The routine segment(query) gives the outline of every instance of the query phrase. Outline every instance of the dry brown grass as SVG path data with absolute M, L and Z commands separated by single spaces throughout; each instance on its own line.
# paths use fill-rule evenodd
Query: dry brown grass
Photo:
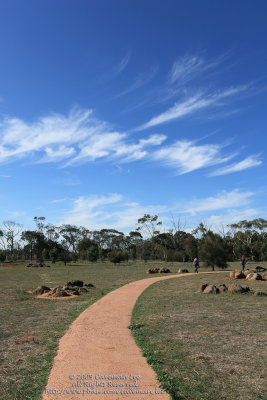
M 217 285 L 224 283 L 228 286 L 232 282 L 226 273 L 225 277 L 221 275 L 198 275 L 191 277 L 169 280 L 155 284 L 146 290 L 138 301 L 134 314 L 133 324 L 141 325 L 138 333 L 142 338 L 143 342 L 152 347 L 160 359 L 161 368 L 173 377 L 177 382 L 173 397 L 177 399 L 188 399 L 192 400 L 203 399 L 252 400 L 264 398 L 264 394 L 266 374 L 266 324 L 267 320 L 266 303 L 266 297 L 257 297 L 251 294 L 203 294 L 198 292 L 199 284 L 205 282 Z M 267 282 L 247 282 L 240 279 L 239 284 L 245 283 L 249 285 L 251 289 L 267 291 Z

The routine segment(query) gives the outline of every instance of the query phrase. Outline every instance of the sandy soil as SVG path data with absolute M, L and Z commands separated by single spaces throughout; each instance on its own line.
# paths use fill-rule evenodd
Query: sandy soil
M 139 400 L 148 399 L 152 400 L 157 399 L 165 400 L 170 399 L 168 393 L 156 393 L 161 391 L 154 371 L 146 362 L 135 342 L 128 327 L 130 325 L 131 313 L 137 299 L 146 288 L 157 281 L 177 277 L 195 275 L 191 273 L 145 279 L 130 283 L 108 294 L 85 310 L 72 324 L 69 329 L 59 342 L 59 348 L 53 364 L 42 400 L 55 399 L 67 399 L 71 400 L 86 399 L 108 400 L 133 399 Z

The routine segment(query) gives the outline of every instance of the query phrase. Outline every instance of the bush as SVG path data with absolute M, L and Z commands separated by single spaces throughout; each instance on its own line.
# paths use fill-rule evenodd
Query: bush
M 209 230 L 206 235 L 201 239 L 199 249 L 200 258 L 204 262 L 206 266 L 211 266 L 213 271 L 215 266 L 222 268 L 226 268 L 227 264 L 227 258 L 228 252 L 220 235 L 214 233 Z
M 113 251 L 109 253 L 108 257 L 111 262 L 115 264 L 118 263 L 119 263 L 124 260 L 125 260 L 125 256 L 123 252 L 121 251 Z
M 6 257 L 6 255 L 4 251 L 0 250 L 0 262 L 1 262 L 5 261 Z

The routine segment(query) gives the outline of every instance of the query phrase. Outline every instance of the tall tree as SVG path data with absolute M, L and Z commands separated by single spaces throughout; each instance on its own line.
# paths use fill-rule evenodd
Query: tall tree
M 206 232 L 206 233 L 199 242 L 199 252 L 200 260 L 204 262 L 206 266 L 211 266 L 213 271 L 215 266 L 217 266 L 221 268 L 225 268 L 227 266 L 227 262 L 228 252 L 224 245 L 223 239 L 221 238 L 219 234 L 214 233 L 210 230 Z
M 39 232 L 43 232 L 45 227 L 45 223 L 44 222 L 46 218 L 42 216 L 40 217 L 35 216 L 34 219 L 34 220 L 36 224 L 37 229 Z
M 24 249 L 28 254 L 28 259 L 29 257 L 31 261 L 35 255 L 38 258 L 40 258 L 44 249 L 45 249 L 46 245 L 45 237 L 43 233 L 41 232 L 33 231 L 27 230 L 29 231 L 23 231 L 21 235 L 21 240 L 27 243 L 27 244 Z
M 67 247 L 68 250 L 73 250 L 75 254 L 77 250 L 76 249 L 77 244 L 81 238 L 81 233 L 80 228 L 74 225 L 70 225 L 66 224 L 64 225 L 63 225 L 59 228 L 59 232 L 60 234 L 63 238 L 64 239 L 63 244 L 65 243 Z
M 11 254 L 13 254 L 14 250 L 15 241 L 16 239 L 19 235 L 23 227 L 24 226 L 14 221 L 8 220 L 7 221 L 3 221 L 3 226 L 4 228 L 2 232 L 4 237 L 6 241 L 8 250 L 10 250 Z

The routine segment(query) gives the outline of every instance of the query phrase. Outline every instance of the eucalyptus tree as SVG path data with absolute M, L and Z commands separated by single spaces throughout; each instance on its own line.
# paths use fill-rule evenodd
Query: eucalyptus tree
M 249 257 L 253 260 L 265 259 L 267 255 L 266 253 L 267 227 L 267 221 L 261 218 L 258 218 L 250 221 L 242 220 L 237 223 L 232 224 L 228 225 L 231 231 L 232 240 L 234 253 L 237 259 L 244 253 L 248 257 Z
M 23 225 L 11 220 L 5 220 L 7 221 L 3 221 L 3 228 L 2 232 L 4 240 L 6 241 L 7 247 L 7 248 L 11 253 L 13 255 L 16 239 L 20 234 L 22 230 L 23 226 Z
M 80 228 L 74 225 L 65 224 L 59 227 L 59 234 L 61 235 L 63 239 L 62 244 L 66 246 L 68 250 L 69 251 L 73 250 L 75 254 L 77 251 L 76 247 L 82 236 Z
M 36 231 L 26 230 L 28 231 L 23 231 L 21 235 L 21 240 L 27 244 L 24 246 L 25 258 L 29 258 L 31 261 L 34 257 L 41 258 L 43 250 L 47 247 L 46 240 L 44 235 L 42 232 Z
M 145 260 L 149 259 L 148 258 L 149 248 L 150 250 L 150 255 L 153 259 L 154 258 L 156 257 L 156 253 L 157 245 L 155 241 L 155 237 L 160 234 L 159 226 L 162 225 L 162 222 L 158 220 L 158 216 L 156 215 L 153 216 L 149 214 L 144 214 L 143 218 L 138 218 L 136 231 L 143 232 L 144 236 L 147 237 L 146 242 L 149 241 L 150 243 L 149 247 L 146 243 L 144 243 L 145 249 L 144 248 L 143 253 L 145 256 Z

